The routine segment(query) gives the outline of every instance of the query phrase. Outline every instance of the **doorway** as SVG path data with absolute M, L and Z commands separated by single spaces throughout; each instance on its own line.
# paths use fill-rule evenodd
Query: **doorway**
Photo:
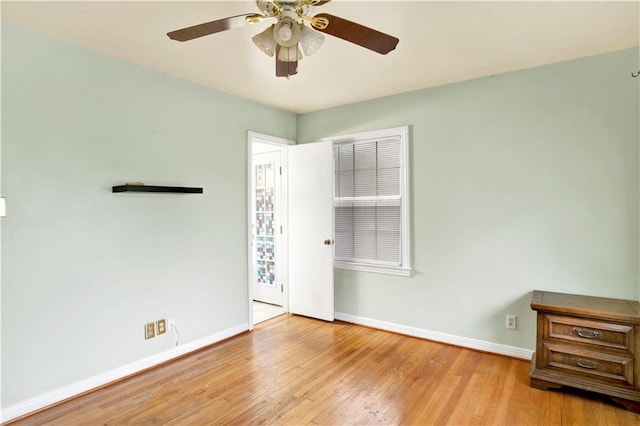
M 248 328 L 252 331 L 254 324 L 254 293 L 259 294 L 256 285 L 267 284 L 281 293 L 282 312 L 296 314 L 329 321 L 334 320 L 333 255 L 333 141 L 328 141 L 299 145 L 284 139 L 248 132 L 248 151 L 247 160 L 248 182 L 247 226 L 248 254 L 248 295 L 249 315 Z M 280 193 L 271 209 L 269 197 L 263 198 L 258 189 L 268 189 L 266 170 L 278 171 L 273 179 L 281 190 L 273 189 L 273 194 Z M 261 160 L 254 165 L 254 149 L 258 159 L 262 153 L 279 152 L 280 166 L 257 167 L 269 163 Z M 272 271 L 263 269 L 269 267 L 270 256 L 275 260 Z M 269 236 L 272 231 L 274 235 L 273 244 L 262 236 Z M 262 210 L 257 208 L 262 202 L 266 207 Z M 263 176 L 265 183 L 261 182 L 257 176 Z M 262 277 L 266 277 L 263 283 L 257 282 Z M 265 229 L 267 224 L 273 231 Z M 260 258 L 265 253 L 266 259 Z
M 287 216 L 287 195 L 286 174 L 287 146 L 294 142 L 265 135 L 249 132 L 248 139 L 249 156 L 248 221 L 249 247 L 249 304 L 251 329 L 255 324 L 288 312 L 287 253 L 286 224 Z

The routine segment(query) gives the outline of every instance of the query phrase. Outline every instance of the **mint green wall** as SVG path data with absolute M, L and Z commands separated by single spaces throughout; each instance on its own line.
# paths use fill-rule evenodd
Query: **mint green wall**
M 639 134 L 638 81 L 629 75 L 638 69 L 638 48 L 598 56 L 434 88 L 298 116 L 298 143 L 312 142 L 327 136 L 405 125 L 411 125 L 412 212 L 414 277 L 409 278 L 336 270 L 335 311 L 461 336 L 532 349 L 534 345 L 534 315 L 528 306 L 532 289 L 638 299 L 638 242 L 639 198 L 638 156 Z M 509 331 L 504 327 L 505 314 L 518 314 L 519 331 Z
M 415 275 L 410 278 L 342 271 L 336 273 L 336 311 L 519 347 L 533 348 L 533 315 L 528 306 L 532 288 L 639 299 L 639 187 L 638 80 L 628 76 L 639 69 L 636 49 L 441 87 L 299 116 L 264 107 L 3 23 L 2 28 L 2 193 L 9 201 L 9 216 L 2 220 L 2 404 L 3 408 L 173 347 L 173 335 L 143 340 L 143 323 L 174 315 L 185 343 L 246 322 L 246 130 L 295 139 L 307 143 L 327 136 L 404 125 L 411 125 L 413 260 Z M 110 194 L 111 185 L 139 180 L 149 183 L 204 186 L 204 195 Z M 507 312 L 519 315 L 520 330 L 508 333 L 503 325 Z
M 9 215 L 2 220 L 2 404 L 3 408 L 173 347 L 176 335 L 169 334 L 144 341 L 143 323 L 174 315 L 183 344 L 247 322 L 246 247 L 246 137 L 247 129 L 293 139 L 295 135 L 295 116 L 227 95 L 50 38 L 2 22 L 2 193 L 9 200 Z M 170 185 L 203 186 L 204 195 L 111 194 L 111 186 L 132 181 Z

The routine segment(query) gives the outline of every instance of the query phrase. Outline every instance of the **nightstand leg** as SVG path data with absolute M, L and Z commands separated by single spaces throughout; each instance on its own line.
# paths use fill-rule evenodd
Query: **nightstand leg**
M 621 398 L 613 397 L 611 397 L 612 400 L 618 403 L 623 405 L 627 410 L 636 413 L 640 413 L 640 402 Z
M 560 384 L 549 382 L 543 380 L 532 378 L 530 380 L 530 385 L 531 387 L 543 390 L 558 389 L 562 387 L 562 385 Z

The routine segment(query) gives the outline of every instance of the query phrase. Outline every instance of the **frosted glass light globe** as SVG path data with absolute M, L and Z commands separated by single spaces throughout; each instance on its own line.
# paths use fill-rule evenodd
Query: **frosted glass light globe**
M 281 40 L 286 42 L 290 40 L 292 36 L 292 32 L 290 26 L 291 25 L 286 24 L 281 26 L 278 32 L 278 35 Z

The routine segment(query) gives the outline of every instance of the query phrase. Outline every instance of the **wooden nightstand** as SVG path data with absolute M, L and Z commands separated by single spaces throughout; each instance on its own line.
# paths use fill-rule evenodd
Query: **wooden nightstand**
M 532 360 L 530 378 L 532 388 L 547 389 L 568 386 L 607 395 L 631 411 L 640 412 L 640 303 L 635 301 L 565 294 L 534 290 L 530 307 L 537 312 L 537 331 L 536 352 Z

